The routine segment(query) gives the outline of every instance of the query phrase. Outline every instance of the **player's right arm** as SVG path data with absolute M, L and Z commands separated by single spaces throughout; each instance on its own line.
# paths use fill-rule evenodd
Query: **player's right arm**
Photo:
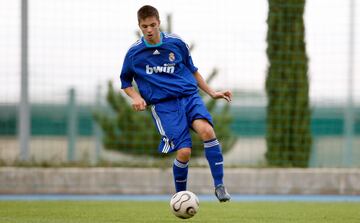
M 123 89 L 126 94 L 132 99 L 132 106 L 135 111 L 141 111 L 145 110 L 147 105 L 145 101 L 137 91 L 132 87 L 128 87 L 124 89 Z
M 132 82 L 134 78 L 134 72 L 132 68 L 132 57 L 130 52 L 129 50 L 125 57 L 121 73 L 120 75 L 121 87 L 124 91 L 132 100 L 132 108 L 136 111 L 142 111 L 146 109 L 146 105 L 147 105 L 145 101 L 139 93 L 133 88 L 132 83 Z

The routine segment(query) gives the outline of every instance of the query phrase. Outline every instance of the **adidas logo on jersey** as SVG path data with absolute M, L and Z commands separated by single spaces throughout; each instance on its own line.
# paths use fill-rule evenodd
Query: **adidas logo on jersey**
M 156 49 L 153 53 L 153 55 L 160 55 L 160 52 Z
M 151 67 L 148 65 L 146 65 L 146 72 L 147 74 L 160 73 L 164 73 L 173 74 L 175 69 L 174 65 L 172 64 L 164 64 L 164 66 L 157 66 Z

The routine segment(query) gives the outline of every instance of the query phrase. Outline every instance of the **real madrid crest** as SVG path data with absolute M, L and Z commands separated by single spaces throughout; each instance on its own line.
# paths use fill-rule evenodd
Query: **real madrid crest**
M 169 61 L 173 62 L 175 59 L 175 54 L 171 52 L 169 54 Z

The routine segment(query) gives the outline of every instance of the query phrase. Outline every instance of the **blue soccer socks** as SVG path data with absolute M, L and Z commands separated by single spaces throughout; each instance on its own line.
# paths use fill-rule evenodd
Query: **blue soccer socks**
M 223 177 L 224 173 L 223 168 L 223 158 L 219 141 L 215 138 L 207 141 L 204 141 L 205 155 L 208 161 L 213 178 L 215 187 L 221 184 L 223 184 Z
M 175 186 L 176 192 L 183 191 L 187 190 L 186 189 L 187 184 L 188 168 L 188 162 L 184 163 L 175 159 L 173 165 L 173 171 Z
M 215 137 L 215 139 L 204 141 L 205 155 L 208 161 L 214 182 L 214 186 L 223 185 L 223 178 L 224 174 L 223 165 L 223 158 L 221 148 L 219 141 Z M 185 163 L 175 159 L 173 163 L 173 172 L 176 192 L 185 191 L 187 187 L 188 166 L 188 162 Z

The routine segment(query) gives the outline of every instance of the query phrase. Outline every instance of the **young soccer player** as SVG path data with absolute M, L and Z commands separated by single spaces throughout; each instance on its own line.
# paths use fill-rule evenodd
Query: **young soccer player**
M 208 161 L 214 182 L 216 196 L 220 202 L 230 201 L 230 196 L 223 185 L 223 158 L 220 144 L 216 137 L 213 127 L 212 118 L 198 93 L 198 87 L 214 99 L 222 98 L 230 102 L 232 95 L 230 91 L 214 91 L 204 80 L 193 63 L 187 44 L 176 35 L 160 32 L 160 21 L 157 9 L 147 4 L 138 10 L 137 15 L 139 28 L 144 36 L 133 44 L 128 51 L 125 57 L 120 77 L 123 91 L 132 99 L 132 106 L 135 111 L 143 111 L 149 105 L 156 126 L 161 136 L 161 140 L 158 150 L 162 153 L 170 153 L 176 151 L 176 158 L 173 164 L 173 172 L 176 192 L 186 190 L 188 170 L 188 163 L 190 159 L 192 145 L 190 133 L 190 129 L 194 130 L 204 142 L 205 155 Z M 134 89 L 132 85 L 133 79 L 137 84 L 139 92 Z

